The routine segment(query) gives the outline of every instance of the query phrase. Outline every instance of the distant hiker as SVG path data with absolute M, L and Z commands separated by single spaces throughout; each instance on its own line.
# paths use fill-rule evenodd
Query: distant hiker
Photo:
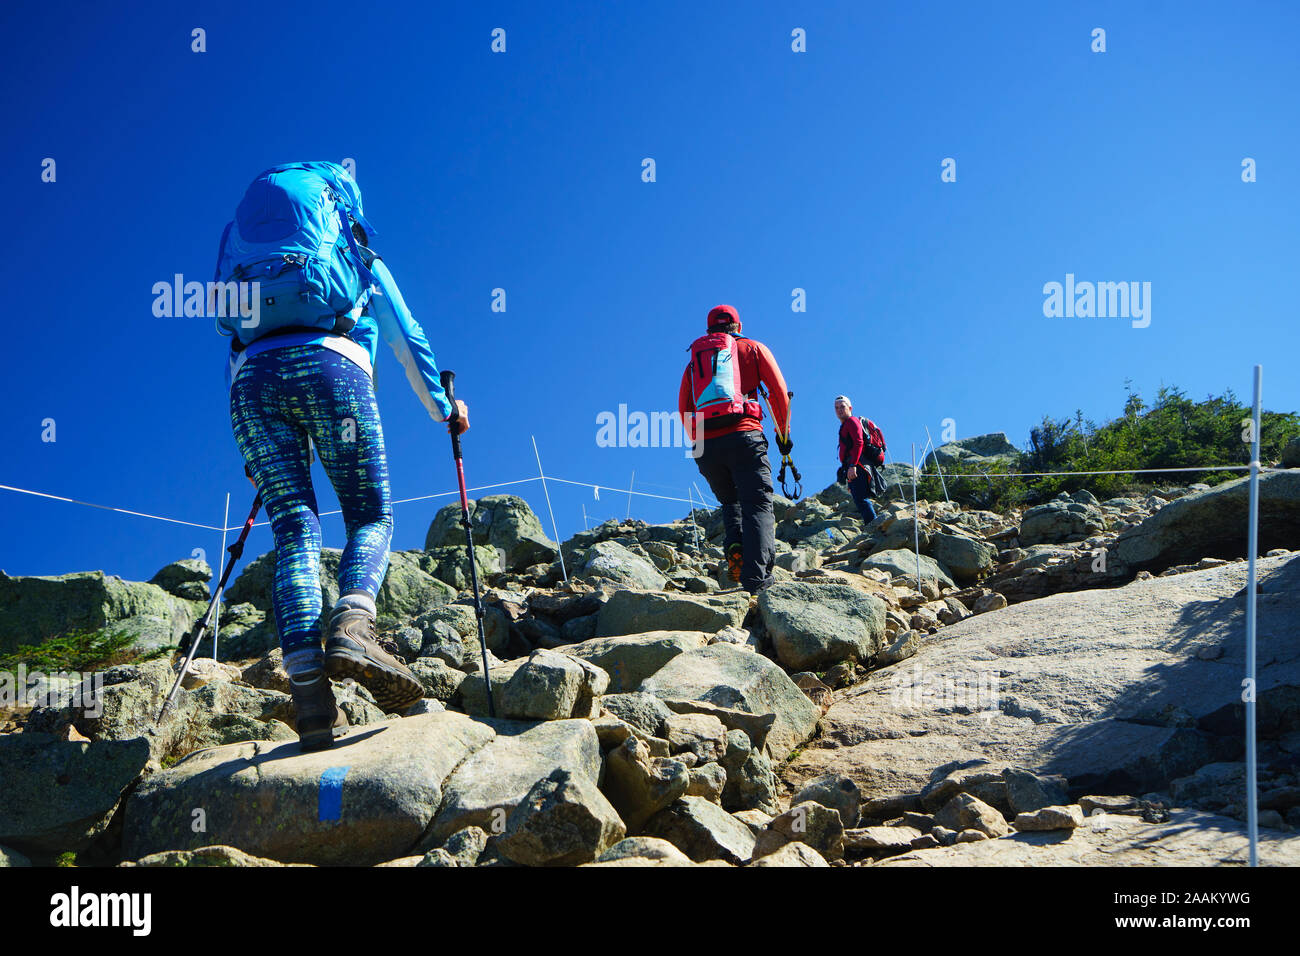
M 430 417 L 462 432 L 469 428 L 466 404 L 448 402 L 427 338 L 411 315 L 387 267 L 368 247 L 373 231 L 363 215 L 359 190 L 348 171 L 330 162 L 282 164 L 259 175 L 249 187 L 219 246 L 216 282 L 259 283 L 252 322 L 238 314 L 218 318 L 219 331 L 232 336 L 227 368 L 233 433 L 270 518 L 277 551 L 272 601 L 303 750 L 331 747 L 334 727 L 347 725 L 336 705 L 328 677 L 353 678 L 368 689 L 386 712 L 401 712 L 423 696 L 421 684 L 398 658 L 380 646 L 375 630 L 376 598 L 387 569 L 393 522 L 384 440 L 373 388 L 373 370 L 380 335 L 390 344 Z M 347 534 L 338 574 L 340 597 L 332 611 L 322 650 L 320 569 L 321 531 L 309 469 L 313 444 L 340 502 Z
M 752 594 L 771 583 L 775 552 L 774 495 L 758 390 L 766 386 L 778 434 L 789 435 L 789 401 L 785 380 L 771 352 L 760 342 L 740 336 L 741 324 L 736 308 L 721 304 L 708 312 L 707 333 L 690 345 L 691 359 L 683 374 L 679 391 L 679 409 L 687 434 L 698 443 L 697 466 L 721 505 L 725 529 L 725 550 L 729 576 Z M 778 448 L 787 455 L 793 442 L 777 437 Z
M 883 481 L 875 469 L 884 465 L 886 447 L 883 435 L 873 421 L 853 416 L 851 400 L 846 396 L 840 395 L 835 398 L 835 412 L 841 423 L 839 430 L 839 457 L 841 464 L 837 473 L 837 481 L 845 482 L 865 524 L 869 524 L 877 517 L 871 498 L 884 490 Z

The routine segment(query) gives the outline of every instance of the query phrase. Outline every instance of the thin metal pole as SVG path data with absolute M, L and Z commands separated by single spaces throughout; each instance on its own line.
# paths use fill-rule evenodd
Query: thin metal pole
M 584 525 L 584 530 L 588 530 L 589 526 L 588 519 L 585 510 L 585 503 L 582 503 L 582 510 Z
M 1258 866 L 1258 818 L 1256 728 L 1256 643 L 1257 631 L 1256 558 L 1258 550 L 1258 522 L 1262 380 L 1262 366 L 1256 365 L 1254 369 L 1254 389 L 1253 426 L 1250 471 L 1248 548 L 1248 573 L 1246 617 L 1247 644 L 1246 653 L 1246 678 L 1249 691 L 1246 702 L 1247 798 L 1248 833 L 1250 845 L 1249 862 L 1252 867 Z
M 568 583 L 567 571 L 564 561 L 561 541 L 558 534 L 558 530 L 550 500 L 545 477 L 536 443 L 535 436 L 530 436 L 533 446 L 546 501 L 557 545 L 557 550 L 561 565 L 563 578 L 566 584 Z
M 224 570 L 226 555 L 226 540 L 229 517 L 230 493 L 226 494 L 225 513 L 222 524 L 222 540 L 220 564 L 220 569 L 218 573 L 218 581 Z M 215 662 L 218 658 L 218 644 L 220 621 L 220 607 L 218 607 L 214 624 L 212 658 Z
M 700 548 L 698 531 L 698 527 L 695 520 L 694 515 L 693 493 L 688 486 L 688 496 L 690 499 L 690 515 L 692 526 L 694 548 L 698 556 L 700 552 Z
M 914 528 L 914 544 L 916 559 L 916 573 L 917 593 L 921 594 L 921 569 L 919 547 L 919 509 L 917 503 L 917 476 L 915 443 L 911 443 L 912 463 L 913 518 Z
M 628 506 L 626 518 L 630 520 L 630 512 L 632 504 L 632 489 L 635 477 L 635 472 L 633 469 L 628 491 Z
M 946 502 L 951 503 L 946 487 L 946 484 L 933 444 L 932 438 L 927 426 L 925 426 L 928 441 L 927 443 L 935 457 L 936 472 L 940 478 Z

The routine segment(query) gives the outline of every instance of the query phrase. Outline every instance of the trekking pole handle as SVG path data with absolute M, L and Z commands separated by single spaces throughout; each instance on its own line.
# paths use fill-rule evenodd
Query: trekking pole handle
M 459 417 L 459 407 L 455 399 L 454 384 L 455 373 L 450 370 L 443 370 L 440 374 L 440 381 L 451 406 L 451 413 L 447 421 L 454 423 Z M 462 457 L 460 441 L 460 435 L 454 427 L 450 429 L 454 457 L 458 462 Z

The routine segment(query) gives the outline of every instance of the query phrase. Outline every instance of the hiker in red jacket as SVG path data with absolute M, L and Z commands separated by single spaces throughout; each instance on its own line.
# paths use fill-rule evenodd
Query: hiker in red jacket
M 841 395 L 835 398 L 835 412 L 841 423 L 839 431 L 839 458 L 841 463 L 836 479 L 847 484 L 850 494 L 865 524 L 870 524 L 877 517 L 871 498 L 873 491 L 873 468 L 883 465 L 884 453 L 870 445 L 861 420 L 853 415 L 851 402 L 847 396 Z
M 788 454 L 793 445 L 789 440 L 789 399 L 785 381 L 772 353 L 758 341 L 740 336 L 741 324 L 736 308 L 721 304 L 708 312 L 707 333 L 691 344 L 691 360 L 683 374 L 679 391 L 679 410 L 688 436 L 696 442 L 697 466 L 721 504 L 725 528 L 725 547 L 729 576 L 752 594 L 771 583 L 775 551 L 774 493 L 758 395 L 760 387 L 766 388 L 782 455 Z

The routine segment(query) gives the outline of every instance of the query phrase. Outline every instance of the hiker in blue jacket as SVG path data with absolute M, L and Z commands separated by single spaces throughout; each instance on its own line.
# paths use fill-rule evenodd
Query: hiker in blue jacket
M 335 728 L 347 725 L 335 702 L 329 678 L 353 678 L 368 689 L 386 712 L 401 712 L 423 696 L 423 687 L 400 659 L 380 646 L 375 630 L 376 598 L 388 566 L 393 520 L 383 434 L 373 386 L 373 372 L 380 336 L 391 346 L 416 394 L 433 419 L 462 434 L 469 426 L 467 406 L 447 400 L 429 341 L 407 307 L 388 268 L 367 246 L 372 232 L 361 214 L 359 190 L 343 168 L 329 163 L 299 163 L 273 168 L 255 180 L 222 242 L 217 271 L 220 282 L 261 278 L 262 313 L 251 330 L 235 317 L 224 327 L 235 334 L 227 368 L 233 433 L 269 514 L 276 547 L 273 606 L 303 749 L 331 747 Z M 322 649 L 320 570 L 321 531 L 310 471 L 312 445 L 339 499 L 347 534 L 338 574 L 339 598 L 332 610 Z M 317 261 L 344 279 L 332 291 L 307 260 L 293 258 L 298 248 L 315 249 Z M 317 232 L 302 239 L 284 238 L 285 222 L 307 223 L 298 232 Z

